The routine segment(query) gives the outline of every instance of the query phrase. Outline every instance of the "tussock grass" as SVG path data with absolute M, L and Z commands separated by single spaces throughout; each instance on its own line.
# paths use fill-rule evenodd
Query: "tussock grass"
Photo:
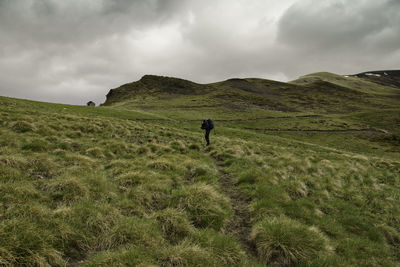
M 132 169 L 133 169 L 134 163 L 134 162 L 124 159 L 114 159 L 110 161 L 105 165 L 105 169 L 110 170 L 114 176 L 120 175 L 127 172 Z
M 222 152 L 218 152 L 217 150 L 213 150 L 215 151 L 211 151 L 210 154 L 212 157 L 219 161 L 225 162 L 235 157 L 232 155 L 232 151 Z
M 11 125 L 11 129 L 19 133 L 24 133 L 34 131 L 36 131 L 36 128 L 34 124 L 30 122 L 24 121 L 17 121 Z
M 137 216 L 141 217 L 145 216 L 148 211 L 148 210 L 139 203 L 135 201 L 134 201 L 125 195 L 123 195 L 119 197 L 121 198 L 115 200 L 115 207 L 120 211 L 123 216 Z
M 187 149 L 186 145 L 181 141 L 179 140 L 175 141 L 174 141 L 170 143 L 171 147 L 175 150 L 180 152 L 181 153 L 186 153 Z
M 387 266 L 391 265 L 391 257 L 389 252 L 385 248 L 378 244 L 371 242 L 368 240 L 361 237 L 352 236 L 352 238 L 348 238 L 340 242 L 337 247 L 336 250 L 339 255 L 343 255 L 343 257 L 348 259 L 351 264 L 358 264 L 366 266 Z M 353 257 L 357 254 L 357 258 Z
M 307 262 L 303 262 L 299 264 L 298 265 L 298 266 L 311 267 L 330 266 L 344 267 L 353 265 L 350 262 L 343 258 L 333 255 L 329 255 L 331 256 L 320 256 Z
M 106 147 L 107 151 L 108 151 L 119 157 L 125 157 L 129 158 L 134 157 L 136 153 L 135 154 L 136 147 L 130 145 L 125 142 L 121 141 L 113 140 L 111 141 L 106 143 Z
M 169 249 L 166 253 L 165 260 L 163 260 L 163 265 L 168 266 L 217 266 L 216 260 L 211 253 L 197 245 L 193 244 L 189 242 L 184 242 Z
M 251 184 L 257 181 L 262 176 L 259 170 L 255 169 L 249 169 L 251 170 L 246 170 L 246 172 L 242 173 L 238 179 L 238 183 L 247 183 Z
M 69 204 L 78 200 L 83 199 L 88 196 L 89 191 L 84 183 L 77 178 L 73 177 L 67 178 L 63 177 L 56 180 L 53 180 L 49 183 L 44 183 L 44 190 L 49 194 L 53 201 L 60 202 L 65 204 Z
M 172 170 L 176 169 L 176 166 L 169 161 L 165 159 L 158 159 L 160 160 L 155 160 L 151 162 L 147 165 L 148 167 L 160 170 Z
M 109 201 L 117 197 L 116 193 L 117 191 L 117 185 L 113 183 L 110 179 L 104 175 L 104 173 L 96 171 L 92 172 L 81 172 L 82 177 L 82 181 L 86 184 L 86 186 L 89 190 L 89 194 L 92 200 L 102 200 Z
M 8 166 L 4 164 L 0 164 L 0 177 L 2 177 L 2 182 L 6 183 L 9 182 L 13 182 L 26 179 L 25 177 L 26 175 L 17 169 Z
M 73 233 L 70 237 L 70 240 L 65 240 L 75 244 L 80 251 L 87 251 L 107 249 L 113 246 L 113 240 L 111 234 L 110 236 L 111 231 L 116 224 L 122 217 L 119 211 L 114 207 L 108 204 L 100 203 L 95 204 L 89 201 L 82 201 L 71 207 L 71 209 L 60 214 L 62 219 L 72 226 Z
M 276 263 L 282 265 L 288 265 L 297 263 L 303 261 L 307 261 L 311 260 L 320 254 L 326 253 L 330 251 L 326 238 L 318 231 L 314 228 L 308 227 L 298 222 L 286 217 L 275 217 L 268 219 L 266 219 L 254 225 L 251 236 L 255 243 L 257 248 L 258 256 L 267 263 Z
M 23 170 L 27 168 L 28 164 L 28 162 L 27 158 L 21 155 L 0 155 L 0 163 L 1 163 L 7 166 L 18 169 L 22 169 Z
M 219 230 L 224 227 L 231 217 L 232 213 L 231 205 L 229 199 L 220 193 L 213 187 L 209 185 L 201 183 L 185 186 L 180 190 L 175 192 L 173 201 L 178 208 L 183 209 L 187 211 L 191 220 L 196 227 L 204 228 L 208 227 L 217 230 Z
M 245 253 L 242 249 L 240 243 L 232 237 L 222 234 L 213 230 L 199 230 L 191 237 L 191 241 L 210 251 L 214 255 L 216 255 L 218 262 L 223 265 L 229 266 L 233 266 L 238 264 L 244 261 L 245 257 Z
M 35 179 L 44 179 L 42 178 L 50 179 L 56 176 L 60 171 L 59 167 L 60 167 L 57 163 L 53 161 L 51 157 L 48 157 L 44 155 L 39 155 L 34 157 L 34 159 L 30 161 L 28 170 L 27 170 L 30 176 Z
M 120 186 L 126 189 L 130 187 L 133 187 L 137 185 L 142 184 L 149 181 L 149 177 L 145 174 L 141 173 L 142 172 L 132 171 L 134 172 L 130 172 L 124 173 L 116 177 L 116 180 Z
M 113 228 L 110 230 L 110 234 L 112 242 L 112 247 L 118 247 L 122 245 L 132 243 L 136 244 L 140 244 L 141 246 L 148 247 L 152 249 L 156 249 L 165 246 L 165 241 L 162 236 L 160 229 L 154 219 L 147 218 L 129 217 L 124 217 L 117 221 Z
M 150 149 L 150 150 L 152 153 L 163 154 L 168 154 L 172 152 L 173 151 L 170 145 L 163 145 L 155 143 L 151 143 L 146 146 Z
M 137 154 L 147 154 L 151 151 L 150 150 L 148 147 L 142 146 L 143 147 L 139 147 L 136 151 Z
M 65 133 L 66 136 L 70 138 L 76 138 L 84 136 L 84 134 L 79 130 L 75 130 L 73 131 L 69 131 Z
M 192 150 L 196 150 L 199 151 L 200 150 L 200 146 L 197 144 L 191 144 L 187 147 Z
M 85 151 L 87 155 L 89 155 L 95 158 L 103 158 L 105 157 L 104 153 L 102 149 L 98 147 L 93 147 L 91 148 L 90 148 Z
M 299 199 L 302 198 L 307 197 L 309 193 L 309 189 L 308 188 L 304 182 L 297 180 L 293 180 L 295 181 L 289 181 L 283 184 L 288 194 L 291 198 L 293 200 Z
M 247 100 L 262 101 L 242 93 L 230 95 L 220 91 L 222 97 L 229 98 L 238 110 L 223 107 L 192 110 L 171 109 L 163 105 L 162 116 L 173 116 L 177 121 L 136 121 L 142 118 L 162 118 L 146 112 L 107 108 L 88 108 L 0 98 L 0 265 L 53 266 L 77 265 L 90 266 L 108 265 L 115 266 L 264 266 L 268 264 L 308 266 L 397 266 L 399 261 L 400 231 L 398 225 L 400 186 L 399 182 L 400 164 L 392 137 L 371 138 L 359 133 L 259 133 L 244 128 L 344 129 L 368 127 L 378 127 L 390 131 L 397 128 L 395 118 L 385 119 L 383 115 L 372 120 L 372 112 L 360 114 L 323 114 L 323 118 L 288 118 L 299 115 L 316 115 L 251 108 L 254 103 L 242 109 Z M 216 120 L 217 132 L 211 135 L 212 146 L 203 147 L 204 138 L 197 122 L 179 120 L 184 116 L 186 120 L 195 120 L 205 109 Z M 252 228 L 252 241 L 259 256 L 255 258 L 242 250 L 250 247 L 241 243 Z M 218 181 L 222 174 L 232 180 L 232 193 L 228 197 Z M 237 197 L 248 203 L 248 218 L 242 218 L 241 210 L 230 203 L 237 203 Z M 255 80 L 256 88 L 248 88 L 262 94 L 266 89 Z M 199 95 L 205 105 L 220 100 Z M 157 113 L 158 97 L 147 100 L 156 102 L 151 112 Z M 239 232 L 235 225 L 226 228 L 228 222 L 241 222 Z M 257 119 L 265 116 L 289 117 L 276 119 Z M 178 107 L 182 103 L 175 98 L 168 100 Z M 286 102 L 287 107 L 302 106 Z M 188 96 L 187 102 L 193 105 L 192 96 Z M 394 110 L 386 114 L 397 115 L 398 111 Z M 232 96 L 241 98 L 237 104 Z M 234 121 L 222 123 L 221 118 Z M 301 101 L 310 102 L 307 95 Z
M 75 166 L 89 167 L 94 167 L 94 166 L 96 162 L 95 160 L 87 156 L 86 156 L 79 154 L 66 153 L 65 156 L 65 160 L 67 164 Z
M 45 198 L 35 186 L 30 183 L 27 183 L 23 181 L 19 181 L 17 182 L 12 182 L 2 183 L 0 186 L 0 198 L 3 202 L 3 205 L 18 205 L 26 203 L 30 201 L 37 200 L 41 200 Z
M 211 184 L 216 183 L 217 179 L 217 176 L 218 172 L 214 166 L 210 164 L 204 164 L 203 162 L 194 160 L 188 160 L 183 163 L 186 169 L 185 171 L 185 175 L 189 180 L 193 181 L 210 183 Z
M 170 191 L 170 185 L 167 180 L 167 182 L 160 182 L 158 183 L 147 183 L 139 185 L 133 188 L 127 192 L 129 199 L 133 200 L 143 206 L 149 210 L 160 210 L 167 207 L 168 203 L 171 198 Z
M 95 254 L 88 258 L 82 265 L 90 267 L 103 266 L 150 266 L 157 266 L 155 259 L 151 256 L 151 251 L 141 247 L 130 246 L 132 247 L 124 248 L 119 250 L 113 251 L 106 251 Z
M 36 140 L 32 140 L 31 142 L 23 144 L 22 146 L 22 150 L 30 150 L 36 152 L 45 152 L 49 150 L 50 148 L 50 144 L 44 140 L 38 139 Z
M 58 250 L 54 248 L 54 237 L 50 231 L 42 229 L 41 225 L 36 224 L 31 222 L 29 218 L 21 218 L 5 221 L 0 224 L 0 264 L 7 266 L 13 266 L 17 265 L 26 266 L 36 266 L 65 265 L 66 261 L 62 258 L 62 254 Z
M 172 244 L 176 244 L 183 240 L 186 237 L 194 233 L 196 230 L 187 217 L 186 213 L 183 211 L 171 208 L 166 208 L 166 209 L 156 212 L 152 215 L 158 222 L 162 230 L 164 235 L 168 241 Z

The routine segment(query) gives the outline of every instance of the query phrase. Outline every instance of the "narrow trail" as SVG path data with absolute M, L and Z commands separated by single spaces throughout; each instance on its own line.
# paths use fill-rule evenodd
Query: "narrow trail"
M 227 228 L 227 232 L 237 238 L 240 242 L 246 254 L 250 258 L 255 258 L 257 257 L 255 245 L 249 240 L 251 231 L 251 225 L 250 221 L 251 215 L 249 209 L 251 198 L 238 190 L 237 186 L 235 185 L 233 177 L 225 171 L 223 166 L 223 162 L 217 160 L 217 167 L 219 174 L 219 183 L 220 187 L 227 197 L 228 196 L 230 198 L 234 214 L 232 219 Z

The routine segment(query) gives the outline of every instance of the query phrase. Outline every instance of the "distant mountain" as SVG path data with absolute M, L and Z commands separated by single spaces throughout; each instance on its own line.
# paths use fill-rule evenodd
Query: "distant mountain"
M 357 74 L 351 76 L 360 78 L 376 83 L 387 86 L 393 86 L 399 88 L 400 88 L 400 70 L 385 70 L 381 71 L 373 71 L 365 72 Z
M 383 95 L 388 94 L 397 94 L 400 87 L 400 76 L 398 75 L 400 71 L 393 71 L 383 72 L 379 71 L 377 72 L 368 72 L 352 75 L 339 75 L 327 72 L 321 72 L 309 74 L 301 77 L 291 82 L 291 83 L 301 85 L 306 85 L 318 81 L 323 81 L 327 82 L 351 89 L 366 93 L 379 94 Z
M 380 107 L 389 108 L 398 104 L 391 101 L 400 99 L 400 71 L 376 71 L 350 75 L 340 75 L 324 72 L 309 74 L 287 83 L 263 79 L 252 78 L 240 79 L 236 78 L 209 84 L 200 84 L 177 78 L 149 75 L 145 75 L 138 81 L 126 84 L 109 91 L 104 105 L 123 106 L 124 108 L 147 109 L 175 108 L 179 109 L 224 107 L 228 110 L 247 110 L 258 109 L 291 112 L 308 112 L 312 111 L 325 112 L 344 112 L 361 110 L 367 107 Z
M 126 84 L 119 87 L 115 89 L 111 89 L 106 96 L 106 100 L 105 104 L 107 105 L 126 100 L 126 99 L 138 97 L 136 96 L 140 95 L 145 94 L 149 95 L 162 92 L 170 94 L 197 94 L 204 90 L 204 86 L 193 82 L 181 79 L 169 77 L 160 76 L 152 75 L 145 75 L 138 81 Z

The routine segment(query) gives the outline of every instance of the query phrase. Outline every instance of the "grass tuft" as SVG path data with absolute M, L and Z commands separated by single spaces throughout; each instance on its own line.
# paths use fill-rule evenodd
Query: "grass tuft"
M 49 143 L 46 142 L 46 141 L 39 139 L 38 139 L 22 145 L 22 149 L 25 150 L 30 150 L 36 152 L 45 152 L 49 150 Z
M 147 166 L 154 169 L 163 170 L 173 170 L 177 168 L 169 161 L 164 159 L 158 159 L 160 160 L 155 160 L 149 163 Z
M 246 256 L 245 252 L 243 251 L 239 242 L 230 236 L 217 232 L 213 230 L 199 230 L 191 237 L 191 241 L 210 251 L 213 255 L 217 255 L 216 256 L 221 265 L 232 266 L 236 265 L 245 260 Z
M 66 264 L 66 262 L 62 257 L 62 253 L 54 248 L 54 237 L 50 231 L 35 223 L 32 223 L 30 218 L 19 217 L 21 218 L 5 221 L 0 224 L 0 263 L 5 266 L 52 266 L 62 266 Z
M 161 231 L 156 221 L 152 219 L 145 218 L 131 217 L 125 217 L 118 220 L 118 221 L 111 230 L 110 232 L 112 243 L 112 247 L 118 247 L 125 244 L 134 244 L 138 246 L 142 246 L 147 247 L 154 249 L 164 246 L 165 241 L 162 237 Z
M 162 265 L 167 266 L 218 266 L 212 254 L 206 250 L 197 245 L 188 242 L 184 242 L 175 246 L 167 250 L 165 258 Z
M 36 129 L 35 125 L 32 123 L 25 121 L 18 121 L 13 124 L 12 123 L 11 129 L 12 129 L 17 132 L 22 133 L 30 132 L 31 131 L 35 131 Z
M 54 201 L 67 203 L 68 204 L 84 198 L 88 196 L 89 191 L 84 183 L 74 177 L 69 178 L 63 178 L 56 180 L 47 183 L 45 187 L 45 191 L 49 194 Z
M 97 253 L 91 256 L 83 262 L 82 266 L 92 267 L 103 266 L 149 266 L 157 266 L 156 263 L 151 254 L 147 249 L 141 247 L 131 246 L 130 247 L 121 249 L 116 251 L 105 251 Z
M 98 147 L 94 147 L 90 148 L 86 150 L 86 154 L 96 158 L 103 158 L 105 157 L 104 153 L 102 149 Z
M 170 186 L 168 183 L 159 181 L 158 183 L 147 183 L 139 185 L 135 187 L 128 191 L 128 197 L 138 203 L 144 207 L 149 210 L 159 210 L 163 209 L 167 206 L 169 201 L 171 197 L 169 188 Z
M 176 209 L 168 208 L 167 209 L 157 212 L 153 214 L 154 217 L 158 222 L 165 236 L 172 244 L 176 244 L 183 239 L 189 235 L 194 233 L 195 229 L 188 219 L 186 214 L 182 211 Z
M 177 207 L 188 212 L 189 217 L 196 227 L 205 228 L 211 228 L 217 230 L 217 231 L 224 227 L 232 216 L 232 208 L 229 199 L 215 190 L 215 188 L 210 185 L 199 183 L 183 187 L 182 190 L 176 191 L 173 201 L 176 203 Z
M 313 228 L 308 227 L 296 221 L 282 216 L 265 219 L 253 226 L 251 236 L 256 245 L 259 258 L 268 264 L 289 265 L 311 260 L 317 256 L 326 253 L 330 251 L 326 238 L 318 231 Z

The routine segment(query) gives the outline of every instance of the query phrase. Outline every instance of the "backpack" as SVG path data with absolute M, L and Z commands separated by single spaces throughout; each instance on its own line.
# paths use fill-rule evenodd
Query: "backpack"
M 207 120 L 208 126 L 208 127 L 210 130 L 214 129 L 214 125 L 212 120 L 210 119 Z

